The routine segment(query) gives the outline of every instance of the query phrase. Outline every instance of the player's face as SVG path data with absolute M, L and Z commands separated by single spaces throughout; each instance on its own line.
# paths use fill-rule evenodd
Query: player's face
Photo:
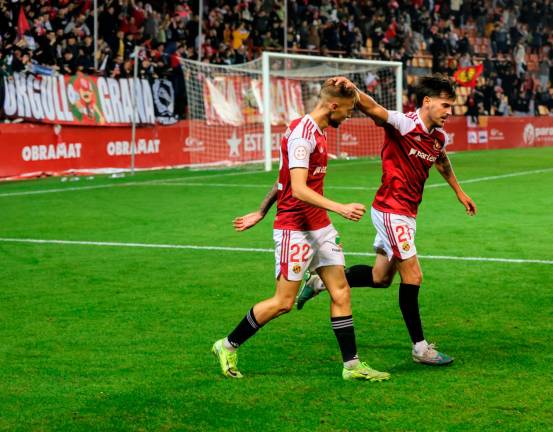
M 330 108 L 329 121 L 329 125 L 337 129 L 341 123 L 348 118 L 350 118 L 356 101 L 352 98 L 345 98 L 343 99 L 337 99 L 331 103 Z
M 444 94 L 442 96 L 436 97 L 427 97 L 428 101 L 429 116 L 433 127 L 443 127 L 447 119 L 452 113 L 452 109 L 455 99 L 451 98 Z

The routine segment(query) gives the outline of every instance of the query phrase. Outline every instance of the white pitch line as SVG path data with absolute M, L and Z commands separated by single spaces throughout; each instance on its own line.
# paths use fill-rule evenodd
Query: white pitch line
M 249 172 L 227 173 L 223 173 L 211 175 L 177 177 L 166 179 L 160 179 L 141 181 L 114 183 L 99 185 L 95 185 L 76 187 L 72 187 L 48 189 L 14 192 L 0 193 L 0 197 L 20 196 L 61 192 L 85 190 L 118 187 L 132 186 L 153 185 L 159 183 L 164 185 L 168 185 L 175 181 L 205 179 L 227 176 L 232 176 L 248 174 L 254 174 L 265 172 L 263 171 L 247 171 Z
M 67 240 L 15 238 L 0 238 L 0 242 L 7 243 L 57 244 L 70 245 L 85 245 L 109 247 L 147 248 L 160 249 L 202 250 L 214 251 L 249 252 L 274 253 L 274 249 L 213 246 L 166 244 L 133 243 L 115 242 L 79 241 Z M 419 255 L 419 258 L 425 259 L 442 260 L 470 261 L 485 262 L 515 263 L 528 264 L 538 264 L 553 265 L 553 260 L 541 260 L 519 259 L 503 258 L 481 257 L 439 256 L 432 255 Z M 345 252 L 345 255 L 352 256 L 374 256 L 374 253 L 358 252 Z
M 459 181 L 460 184 L 466 184 L 479 182 L 493 180 L 508 178 L 527 175 L 538 174 L 542 173 L 553 172 L 553 168 L 549 168 L 547 169 L 543 169 L 528 171 L 524 171 L 505 174 L 501 175 L 493 176 L 482 177 L 473 179 L 463 180 Z M 430 184 L 425 186 L 426 188 L 430 188 L 448 186 L 448 183 L 437 183 L 435 184 Z
M 155 186 L 185 186 L 208 187 L 225 187 L 230 188 L 234 187 L 251 188 L 269 188 L 273 185 L 248 184 L 234 183 L 198 183 L 194 182 L 190 183 L 186 182 L 176 183 L 175 182 L 171 183 L 158 182 Z M 495 176 L 489 176 L 459 181 L 460 184 L 466 184 L 508 178 L 527 175 L 553 172 L 553 168 L 525 171 L 504 174 Z M 377 190 L 379 187 L 365 186 L 334 186 L 330 185 L 325 187 L 325 189 L 348 190 Z M 426 185 L 425 188 L 432 188 L 449 186 L 448 183 L 442 182 L 440 183 L 434 183 Z M 150 184 L 145 184 L 146 186 L 150 186 Z
M 232 183 L 195 183 L 159 183 L 155 186 L 161 185 L 162 186 L 184 186 L 217 187 L 225 187 L 230 188 L 234 187 L 241 188 L 259 188 L 268 189 L 272 187 L 272 184 L 254 184 Z M 332 186 L 330 185 L 325 187 L 326 190 L 330 189 L 343 190 L 361 190 L 365 191 L 370 190 L 375 190 L 379 189 L 375 187 L 363 186 Z M 152 186 L 150 185 L 144 185 L 147 186 Z
M 61 188 L 14 192 L 0 193 L 0 198 L 5 197 L 30 195 L 63 192 L 119 187 L 136 186 L 192 186 L 215 187 L 233 187 L 256 188 L 260 187 L 269 188 L 270 185 L 264 186 L 258 185 L 238 184 L 216 183 L 188 183 L 187 180 L 194 179 L 207 179 L 216 177 L 241 175 L 248 174 L 261 173 L 264 171 L 250 171 L 252 172 L 224 173 L 207 176 L 181 177 L 177 177 L 170 179 L 159 179 L 140 182 L 130 182 L 111 184 Z M 494 176 L 483 177 L 459 181 L 460 184 L 466 184 L 508 178 L 519 176 L 544 173 L 553 172 L 553 168 L 517 172 Z M 353 190 L 377 190 L 377 187 L 352 186 L 334 186 L 328 185 L 326 189 Z M 428 188 L 445 187 L 447 183 L 439 183 L 429 184 L 424 187 Z M 181 181 L 186 180 L 182 183 L 175 183 L 175 181 Z

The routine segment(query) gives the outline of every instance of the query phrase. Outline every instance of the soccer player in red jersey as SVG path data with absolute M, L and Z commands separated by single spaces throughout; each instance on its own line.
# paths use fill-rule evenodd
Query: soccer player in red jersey
M 365 206 L 359 203 L 341 204 L 323 197 L 323 183 L 327 167 L 327 140 L 323 131 L 329 126 L 337 128 L 341 122 L 350 117 L 357 100 L 357 90 L 344 84 L 337 84 L 329 79 L 322 87 L 318 104 L 313 112 L 291 123 L 282 139 L 279 176 L 278 181 L 265 204 L 269 208 L 277 195 L 277 213 L 274 224 L 276 292 L 273 296 L 254 305 L 242 320 L 228 336 L 215 342 L 211 350 L 219 361 L 223 374 L 231 378 L 242 378 L 237 366 L 237 349 L 269 321 L 290 311 L 305 273 L 309 269 L 316 270 L 330 293 L 331 301 L 331 323 L 341 351 L 343 362 L 342 377 L 347 380 L 357 379 L 375 381 L 389 379 L 389 373 L 376 371 L 358 359 L 353 323 L 349 289 L 344 272 L 344 256 L 335 230 L 327 214 L 327 210 L 335 212 L 349 220 L 358 221 L 365 212 Z M 246 216 L 250 223 L 257 218 Z
M 422 282 L 422 273 L 415 246 L 416 216 L 430 168 L 434 165 L 453 190 L 469 216 L 475 215 L 477 210 L 474 202 L 461 188 L 454 173 L 446 152 L 448 137 L 443 128 L 445 121 L 452 113 L 452 108 L 455 98 L 455 87 L 450 79 L 441 75 L 420 77 L 416 89 L 418 111 L 405 114 L 395 111 L 388 111 L 369 96 L 357 90 L 359 97 L 357 108 L 385 129 L 385 139 L 381 154 L 382 162 L 382 182 L 373 202 L 371 212 L 373 224 L 377 232 L 374 245 L 377 256 L 373 267 L 366 265 L 356 265 L 346 269 L 346 276 L 350 287 L 367 287 L 384 288 L 389 287 L 396 273 L 400 273 L 399 302 L 403 317 L 413 344 L 412 355 L 414 361 L 432 365 L 444 365 L 452 362 L 453 358 L 436 350 L 434 345 L 428 343 L 424 337 L 418 303 L 419 288 Z M 316 276 L 312 276 L 298 296 L 298 309 L 302 308 L 304 303 L 323 289 L 325 284 Z M 354 84 L 343 78 L 337 78 L 335 82 L 355 89 Z

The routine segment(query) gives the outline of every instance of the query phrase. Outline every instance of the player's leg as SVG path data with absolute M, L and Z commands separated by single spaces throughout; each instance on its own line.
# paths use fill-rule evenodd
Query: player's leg
M 433 344 L 429 344 L 424 337 L 418 301 L 420 287 L 422 282 L 422 271 L 417 256 L 416 255 L 404 260 L 398 260 L 397 266 L 401 277 L 401 282 L 399 290 L 399 303 L 401 311 L 413 345 L 412 354 L 413 360 L 420 363 L 435 365 L 444 365 L 452 362 L 453 358 L 444 353 L 438 352 Z
M 262 301 L 254 305 L 234 329 L 226 338 L 216 341 L 212 349 L 214 355 L 218 358 L 223 374 L 228 377 L 241 379 L 242 375 L 237 368 L 237 355 L 236 350 L 249 339 L 254 336 L 263 325 L 275 318 L 291 310 L 299 287 L 300 281 L 288 281 L 282 274 L 277 281 L 275 293 L 271 298 Z
M 343 370 L 342 375 L 345 380 L 360 379 L 374 381 L 388 380 L 390 376 L 387 372 L 380 372 L 371 368 L 366 363 L 360 362 L 358 356 L 352 314 L 350 295 L 350 289 L 345 277 L 343 266 L 339 265 L 331 265 L 318 268 L 317 271 L 329 292 L 331 300 L 330 311 L 332 327 L 339 345 L 343 361 Z
M 390 286 L 397 271 L 395 260 L 393 257 L 389 259 L 387 254 L 383 248 L 376 248 L 376 256 L 374 264 L 372 267 L 368 265 L 356 265 L 346 268 L 345 272 L 348 283 L 351 288 L 363 287 L 380 288 L 386 288 Z
M 378 213 L 375 213 L 373 208 L 372 216 L 374 225 L 377 231 L 374 243 L 374 247 L 376 254 L 375 262 L 373 266 L 363 265 L 355 265 L 350 267 L 345 270 L 346 278 L 351 288 L 361 287 L 382 288 L 386 288 L 390 286 L 396 272 L 396 266 L 391 245 L 386 238 L 386 232 L 382 218 Z M 319 275 L 312 273 L 307 275 L 301 285 L 297 299 L 297 305 L 298 311 L 302 309 L 305 303 L 326 289 Z
M 293 231 L 274 230 L 275 250 L 275 274 L 277 279 L 275 292 L 273 296 L 254 305 L 240 322 L 227 337 L 217 341 L 213 346 L 212 351 L 218 358 L 224 375 L 233 378 L 242 378 L 241 374 L 237 368 L 237 359 L 236 350 L 257 332 L 262 326 L 271 320 L 291 310 L 303 275 L 312 257 L 311 247 L 307 246 L 302 254 L 294 254 L 295 246 L 301 250 L 305 242 L 305 233 Z M 305 262 L 295 262 L 296 256 L 305 258 Z

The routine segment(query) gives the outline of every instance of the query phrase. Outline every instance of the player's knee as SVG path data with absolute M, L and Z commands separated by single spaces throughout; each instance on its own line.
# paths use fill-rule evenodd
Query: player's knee
M 416 270 L 410 274 L 408 278 L 409 280 L 407 283 L 420 286 L 421 285 L 423 280 L 423 276 L 422 271 L 418 270 Z
M 291 311 L 294 305 L 294 298 L 286 298 L 284 299 L 280 299 L 279 303 L 278 304 L 278 315 L 285 314 Z
M 346 305 L 350 303 L 350 288 L 347 282 L 344 279 L 343 283 L 338 284 L 332 291 L 332 300 L 334 304 L 341 305 Z
M 392 281 L 392 278 L 388 276 L 378 276 L 373 278 L 373 283 L 374 287 L 381 288 L 387 288 L 391 285 Z
M 379 280 L 375 280 L 374 283 L 375 288 L 387 288 L 392 284 L 392 280 L 390 279 L 383 279 Z

